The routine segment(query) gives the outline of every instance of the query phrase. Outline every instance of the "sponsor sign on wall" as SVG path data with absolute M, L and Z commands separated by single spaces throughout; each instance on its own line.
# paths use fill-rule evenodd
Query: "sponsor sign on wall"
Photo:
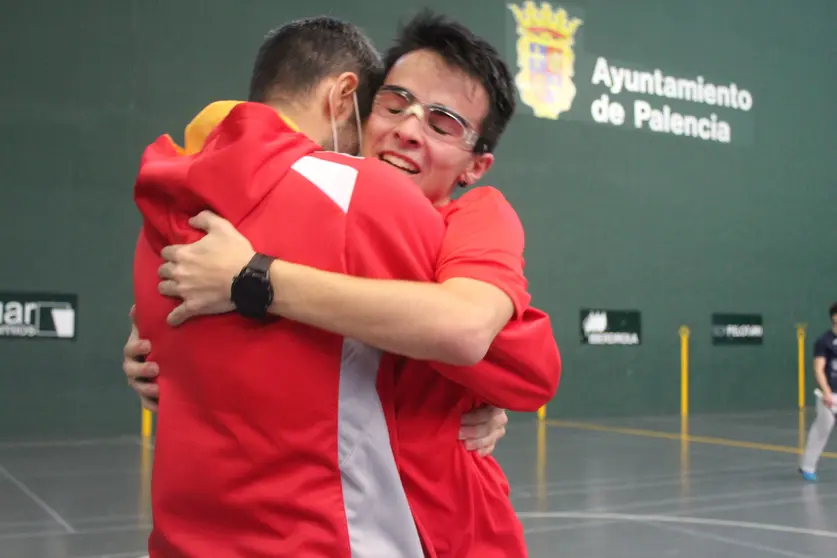
M 747 314 L 713 313 L 712 318 L 712 339 L 714 345 L 762 345 L 764 335 L 763 318 L 758 314 Z
M 618 310 L 582 309 L 580 317 L 581 337 L 582 344 L 597 345 L 641 345 L 641 320 L 639 311 L 629 310 Z
M 28 293 L 0 293 L 0 338 L 49 339 L 76 339 L 77 296 L 66 294 Z

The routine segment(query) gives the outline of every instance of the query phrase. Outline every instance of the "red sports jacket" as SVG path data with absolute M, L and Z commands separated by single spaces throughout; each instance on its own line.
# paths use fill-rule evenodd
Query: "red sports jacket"
M 479 280 L 500 288 L 513 300 L 516 315 L 496 337 L 483 361 L 471 368 L 409 360 L 398 376 L 396 395 L 396 424 L 402 479 L 409 498 L 439 558 L 526 558 L 527 552 L 522 526 L 511 503 L 509 485 L 499 465 L 492 457 L 484 458 L 466 450 L 457 437 L 463 414 L 484 403 L 515 411 L 535 411 L 550 400 L 557 389 L 561 372 L 561 360 L 548 315 L 531 306 L 523 269 L 523 228 L 514 210 L 497 189 L 479 186 L 441 209 L 447 228 L 436 276 L 437 281 L 463 277 Z
M 144 221 L 136 249 L 134 278 L 137 325 L 141 336 L 152 341 L 152 358 L 166 371 L 159 378 L 161 389 L 152 483 L 153 528 L 149 541 L 151 558 L 245 557 L 334 558 L 422 557 L 423 552 L 394 458 L 386 418 L 392 423 L 392 362 L 375 348 L 287 320 L 256 323 L 234 314 L 196 318 L 175 329 L 164 322 L 176 303 L 157 294 L 159 252 L 164 245 L 197 241 L 202 234 L 188 226 L 187 219 L 207 208 L 232 222 L 252 243 L 255 250 L 316 268 L 367 277 L 432 280 L 444 232 L 442 217 L 403 174 L 377 161 L 326 153 L 304 135 L 295 132 L 267 105 L 239 104 L 211 134 L 200 154 L 184 155 L 166 135 L 145 149 L 135 187 L 135 199 Z

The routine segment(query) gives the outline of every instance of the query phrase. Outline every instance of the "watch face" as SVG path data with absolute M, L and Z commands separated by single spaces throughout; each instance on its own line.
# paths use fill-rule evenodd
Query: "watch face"
M 272 290 L 269 280 L 263 276 L 245 272 L 235 279 L 232 290 L 232 301 L 240 312 L 246 315 L 260 316 L 265 314 L 267 309 L 272 301 Z
M 247 299 L 251 299 L 265 296 L 266 292 L 265 285 L 265 281 L 263 278 L 244 273 L 238 280 L 238 288 L 242 296 Z

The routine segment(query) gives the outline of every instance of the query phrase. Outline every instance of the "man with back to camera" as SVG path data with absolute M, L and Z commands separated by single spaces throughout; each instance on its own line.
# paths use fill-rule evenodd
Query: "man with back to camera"
M 289 320 L 265 320 L 261 289 L 266 256 L 252 256 L 232 288 L 237 312 L 193 322 L 180 329 L 168 328 L 165 318 L 177 305 L 157 292 L 157 271 L 163 260 L 158 254 L 166 244 L 196 240 L 200 235 L 188 225 L 189 216 L 208 206 L 244 230 L 262 250 L 326 270 L 376 278 L 431 280 L 445 228 L 439 215 L 405 176 L 380 162 L 321 151 L 322 147 L 355 149 L 360 136 L 361 107 L 368 107 L 382 68 L 375 48 L 352 26 L 329 18 L 315 18 L 286 24 L 268 39 L 265 54 L 273 64 L 296 70 L 294 82 L 267 80 L 261 93 L 268 102 L 238 104 L 207 139 L 201 152 L 187 157 L 164 135 L 144 151 L 134 193 L 144 223 L 136 248 L 134 275 L 137 326 L 153 343 L 152 358 L 170 371 L 160 378 L 166 401 L 159 408 L 152 488 L 153 529 L 149 538 L 150 558 L 221 556 L 252 558 L 286 556 L 373 558 L 380 556 L 420 558 L 425 555 L 390 446 L 386 414 L 393 403 L 379 401 L 376 377 L 384 387 L 393 382 L 392 360 L 369 346 Z M 318 56 L 303 56 L 315 43 Z
M 405 169 L 414 176 L 425 192 L 439 207 L 448 222 L 448 232 L 459 231 L 457 241 L 461 247 L 453 246 L 452 251 L 458 261 L 474 260 L 473 253 L 491 250 L 498 254 L 511 254 L 506 260 L 484 262 L 478 261 L 468 267 L 471 274 L 479 276 L 482 268 L 488 267 L 514 277 L 514 249 L 508 249 L 498 242 L 497 234 L 484 235 L 485 242 L 495 242 L 495 247 L 480 242 L 473 233 L 475 226 L 495 232 L 509 223 L 505 208 L 513 212 L 494 189 L 479 188 L 454 202 L 450 202 L 450 195 L 457 182 L 472 183 L 490 166 L 490 145 L 476 149 L 471 155 L 452 149 L 458 144 L 447 142 L 438 143 L 422 114 L 413 112 L 418 108 L 431 107 L 429 122 L 439 122 L 439 116 L 444 114 L 428 103 L 442 101 L 467 116 L 458 118 L 466 121 L 487 123 L 496 130 L 486 137 L 493 144 L 511 113 L 498 121 L 492 122 L 487 109 L 472 105 L 474 88 L 468 89 L 474 81 L 473 75 L 488 74 L 487 86 L 502 102 L 503 96 L 494 88 L 505 85 L 503 78 L 508 72 L 496 72 L 496 54 L 489 50 L 488 62 L 480 68 L 476 62 L 485 58 L 486 45 L 480 43 L 468 32 L 460 27 L 432 19 L 418 19 L 402 33 L 401 42 L 387 57 L 390 70 L 388 88 L 381 90 L 388 93 L 389 101 L 407 104 L 388 105 L 391 117 L 371 119 L 367 130 L 367 146 L 371 143 L 379 151 L 378 155 L 400 165 L 415 164 L 420 169 Z M 533 389 L 520 381 L 521 371 L 510 376 L 518 381 L 504 380 L 499 383 L 489 373 L 473 374 L 463 380 L 471 383 L 476 394 L 482 389 L 484 394 L 475 400 L 458 386 L 434 383 L 436 375 L 430 376 L 419 369 L 412 373 L 402 373 L 399 380 L 402 404 L 397 422 L 403 426 L 399 429 L 412 442 L 409 462 L 425 460 L 422 464 L 408 463 L 403 474 L 413 481 L 405 481 L 416 492 L 425 494 L 419 498 L 424 503 L 417 507 L 434 509 L 435 529 L 441 542 L 437 545 L 450 555 L 466 555 L 467 548 L 484 553 L 487 549 L 476 546 L 480 543 L 491 546 L 491 536 L 477 537 L 477 541 L 464 542 L 455 539 L 468 539 L 475 530 L 466 526 L 462 529 L 454 528 L 452 536 L 450 519 L 470 522 L 472 513 L 484 512 L 472 508 L 466 513 L 459 514 L 441 499 L 446 494 L 426 481 L 441 471 L 447 483 L 449 471 L 457 470 L 456 461 L 450 462 L 445 451 L 439 452 L 443 459 L 434 459 L 427 454 L 428 431 L 434 431 L 420 414 L 422 409 L 430 409 L 434 421 L 458 428 L 458 418 L 463 410 L 474 406 L 481 397 L 492 402 L 504 397 L 508 399 L 509 406 L 533 406 L 539 396 L 527 395 Z M 528 365 L 527 357 L 543 360 L 532 367 L 552 370 L 552 386 L 557 384 L 557 350 L 550 352 L 549 345 L 542 345 L 548 352 L 533 351 L 523 357 L 515 356 L 515 350 L 522 347 L 527 336 L 549 320 L 533 319 L 532 309 L 523 303 L 523 313 L 528 319 L 514 321 L 500 334 L 484 362 L 473 368 L 478 371 L 483 367 L 507 368 L 511 371 L 517 366 L 523 368 Z M 498 500 L 494 510 L 488 510 L 488 517 L 495 516 L 508 518 L 509 505 L 504 480 L 492 460 L 472 463 L 465 460 L 464 465 L 466 471 L 473 469 L 478 478 L 482 475 L 501 490 L 499 494 L 490 489 L 491 500 Z M 236 238 L 234 228 L 219 226 L 210 231 L 207 242 L 214 242 L 216 251 L 225 252 L 229 245 L 239 243 L 243 238 Z M 446 89 L 428 89 L 425 77 L 430 73 L 437 75 L 442 70 L 450 79 L 438 81 L 450 84 Z M 414 342 L 403 352 L 424 350 L 417 347 L 415 340 L 399 341 L 394 334 L 383 343 Z M 517 538 L 514 525 L 506 525 L 503 537 Z M 467 494 L 474 496 L 474 482 L 460 483 Z M 284 293 L 294 288 L 292 281 L 283 281 Z M 478 219 L 487 212 L 491 216 L 500 215 L 503 219 Z M 495 361 L 491 362 L 492 352 L 498 345 L 501 349 Z M 285 314 L 294 319 L 301 319 L 292 310 Z M 451 177 L 451 182 L 438 182 L 446 174 Z M 221 282 L 226 284 L 228 298 L 229 283 L 223 274 Z M 516 289 L 506 284 L 500 287 L 512 292 Z M 450 367 L 447 373 L 454 377 L 456 367 Z M 511 342 L 513 350 L 502 350 L 504 340 L 507 348 Z M 444 44 L 460 45 L 446 51 Z M 554 350 L 554 341 L 549 327 L 550 344 Z M 214 245 L 198 243 L 189 248 Z M 427 105 L 415 105 L 415 97 Z M 486 86 L 479 85 L 476 90 L 485 92 Z M 517 235 L 504 235 L 516 242 Z M 422 341 L 427 345 L 428 335 L 424 334 Z M 446 535 L 439 534 L 445 526 L 448 531 Z M 317 293 L 313 293 L 315 298 L 308 297 L 305 301 L 316 300 Z M 496 283 L 498 278 L 489 278 L 489 283 Z M 392 333 L 392 328 L 383 328 L 385 333 Z M 295 271 L 308 272 L 297 267 Z M 520 403 L 522 397 L 529 403 Z M 451 438 L 457 436 L 454 428 Z M 368 331 L 356 336 L 369 335 Z M 296 298 L 291 304 L 301 302 Z M 445 368 L 440 363 L 435 368 Z M 182 294 L 190 294 L 187 288 Z M 188 286 L 188 281 L 179 284 Z M 431 537 L 437 546 L 436 537 Z M 498 389 L 499 385 L 509 389 Z
M 833 303 L 829 310 L 832 327 L 818 338 L 814 344 L 814 360 L 813 364 L 815 379 L 821 393 L 816 402 L 816 416 L 810 428 L 807 439 L 805 449 L 800 462 L 800 472 L 804 479 L 812 482 L 817 480 L 817 464 L 826 446 L 835 423 L 835 413 L 837 413 L 837 399 L 834 394 L 837 390 L 837 303 Z

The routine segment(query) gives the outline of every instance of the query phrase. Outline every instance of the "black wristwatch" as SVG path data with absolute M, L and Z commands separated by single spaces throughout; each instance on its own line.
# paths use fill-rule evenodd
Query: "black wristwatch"
M 268 310 L 273 301 L 274 294 L 270 279 L 269 268 L 274 258 L 257 252 L 251 260 L 234 279 L 231 288 L 231 299 L 238 313 L 248 318 L 259 320 L 265 320 L 268 315 Z

